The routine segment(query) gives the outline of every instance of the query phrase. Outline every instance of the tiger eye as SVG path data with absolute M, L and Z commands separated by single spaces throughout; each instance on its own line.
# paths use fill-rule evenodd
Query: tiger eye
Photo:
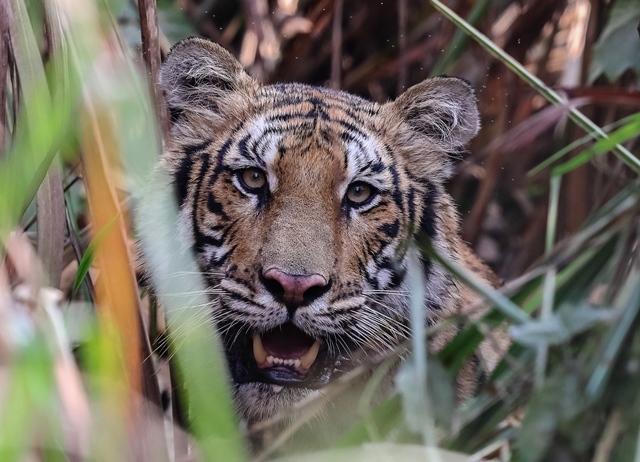
M 240 179 L 245 187 L 250 190 L 258 190 L 264 187 L 267 181 L 266 176 L 264 172 L 257 168 L 247 168 L 242 171 L 240 175 Z
M 355 204 L 362 204 L 371 198 L 374 192 L 373 187 L 365 183 L 359 182 L 351 184 L 347 190 L 346 196 L 349 201 Z

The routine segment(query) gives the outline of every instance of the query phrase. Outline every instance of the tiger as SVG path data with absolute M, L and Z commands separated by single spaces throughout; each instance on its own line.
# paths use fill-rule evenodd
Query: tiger
M 250 424 L 287 412 L 300 402 L 321 393 L 328 384 L 374 357 L 394 349 L 410 335 L 410 287 L 407 276 L 410 259 L 420 263 L 424 292 L 425 322 L 430 325 L 466 310 L 477 302 L 477 296 L 432 259 L 425 257 L 414 243 L 426 238 L 434 250 L 496 288 L 500 281 L 461 239 L 458 212 L 444 185 L 452 174 L 452 160 L 479 130 L 480 120 L 474 89 L 465 80 L 453 77 L 430 77 L 383 105 L 343 91 L 297 83 L 262 84 L 250 76 L 235 57 L 218 44 L 201 38 L 188 38 L 174 45 L 161 67 L 159 82 L 170 116 L 170 136 L 158 167 L 166 176 L 179 212 L 177 224 L 197 264 L 198 276 L 210 293 L 210 316 L 222 344 L 239 416 Z M 472 366 L 456 380 L 460 396 L 470 396 L 479 379 Z M 490 370 L 498 362 L 500 351 L 484 343 L 477 353 Z M 437 352 L 447 339 L 435 337 L 430 346 Z

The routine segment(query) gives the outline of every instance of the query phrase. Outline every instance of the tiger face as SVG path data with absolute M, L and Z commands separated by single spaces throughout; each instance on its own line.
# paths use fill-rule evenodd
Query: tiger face
M 163 67 L 160 81 L 171 113 L 172 139 L 166 148 L 161 167 L 171 176 L 180 213 L 180 226 L 187 235 L 203 279 L 212 293 L 210 314 L 224 346 L 239 409 L 249 422 L 269 417 L 314 392 L 363 361 L 390 349 L 408 335 L 408 288 L 405 278 L 412 239 L 418 232 L 428 237 L 440 252 L 458 261 L 461 254 L 456 213 L 442 184 L 449 174 L 448 156 L 478 132 L 478 115 L 474 94 L 468 84 L 456 78 L 432 78 L 406 91 L 396 100 L 381 106 L 347 93 L 297 84 L 259 85 L 222 47 L 201 39 L 189 39 L 174 46 Z M 458 287 L 435 262 L 423 261 L 426 317 L 432 320 L 457 308 L 461 299 Z

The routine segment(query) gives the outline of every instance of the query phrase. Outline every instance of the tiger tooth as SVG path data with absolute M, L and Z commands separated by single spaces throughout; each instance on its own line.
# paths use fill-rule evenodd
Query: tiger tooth
M 255 335 L 253 339 L 253 350 L 254 358 L 257 364 L 262 364 L 267 358 L 267 353 L 263 345 L 260 335 Z
M 293 365 L 296 369 L 300 367 L 301 363 L 301 361 L 298 357 L 298 359 L 295 359 L 294 363 L 293 361 Z
M 306 353 L 299 358 L 300 362 L 300 367 L 305 370 L 309 369 L 316 359 L 320 348 L 320 343 L 316 340 L 309 349 Z
M 275 359 L 273 356 L 270 355 L 266 357 L 266 361 L 270 364 L 273 364 Z

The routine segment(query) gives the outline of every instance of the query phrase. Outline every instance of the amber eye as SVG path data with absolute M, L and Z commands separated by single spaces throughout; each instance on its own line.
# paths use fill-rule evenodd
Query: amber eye
M 256 192 L 261 189 L 265 186 L 267 181 L 265 173 L 261 169 L 251 167 L 243 170 L 239 172 L 238 177 L 243 186 L 250 192 Z
M 361 205 L 365 203 L 373 197 L 375 191 L 372 186 L 362 182 L 355 182 L 349 186 L 346 193 L 346 197 L 348 201 L 355 205 Z

